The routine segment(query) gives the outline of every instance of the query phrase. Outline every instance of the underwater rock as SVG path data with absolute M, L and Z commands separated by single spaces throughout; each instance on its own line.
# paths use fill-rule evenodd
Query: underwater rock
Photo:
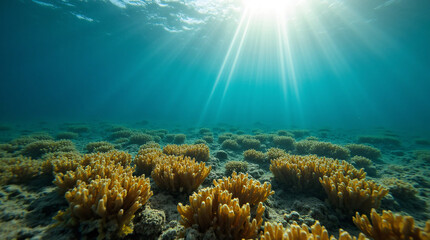
M 152 239 L 156 239 L 156 238 L 162 231 L 163 224 L 165 224 L 166 218 L 164 211 L 153 209 L 147 208 L 138 214 L 135 220 L 135 224 L 134 231 L 137 234 L 139 234 Z
M 224 151 L 220 150 L 221 151 L 217 151 L 215 154 L 215 157 L 221 160 L 226 160 L 228 158 L 228 154 Z

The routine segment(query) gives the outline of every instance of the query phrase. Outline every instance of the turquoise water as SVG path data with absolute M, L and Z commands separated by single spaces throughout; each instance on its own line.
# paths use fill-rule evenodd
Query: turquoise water
M 87 1 L 7 0 L 0 3 L 0 29 L 2 36 L 0 43 L 0 121 L 77 121 L 94 120 L 133 121 L 147 120 L 169 123 L 184 123 L 201 126 L 220 122 L 246 126 L 256 122 L 285 127 L 338 127 L 357 128 L 373 126 L 428 131 L 430 118 L 430 49 L 428 44 L 430 40 L 430 2 L 423 0 L 311 1 L 289 1 L 285 8 L 269 9 L 262 12 L 238 0 L 203 1 Z

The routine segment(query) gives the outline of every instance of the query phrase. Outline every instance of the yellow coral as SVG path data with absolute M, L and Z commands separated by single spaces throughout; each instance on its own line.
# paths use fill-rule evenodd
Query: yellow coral
M 155 167 L 158 162 L 158 158 L 163 154 L 160 148 L 141 148 L 136 156 L 134 160 L 134 162 L 137 168 L 137 171 L 146 175 L 150 175 L 152 171 Z
M 204 144 L 199 144 L 189 145 L 186 144 L 182 145 L 166 145 L 163 149 L 163 153 L 169 155 L 171 155 L 180 156 L 180 155 L 189 157 L 194 158 L 199 161 L 208 161 L 210 155 L 209 151 L 209 147 Z
M 8 169 L 9 173 L 10 174 L 5 174 L 9 176 L 11 181 L 16 182 L 23 182 L 35 177 L 41 174 L 42 173 L 41 168 L 41 164 L 39 161 L 33 160 L 30 158 L 20 157 L 12 160 L 10 165 Z
M 317 221 L 310 227 L 311 231 L 309 231 L 309 227 L 305 224 L 299 225 L 295 223 L 291 225 L 289 229 L 285 229 L 280 223 L 270 223 L 266 222 L 263 235 L 260 238 L 260 240 L 336 240 L 335 236 L 329 236 L 328 232 L 325 227 L 320 225 L 321 224 Z M 339 240 L 363 240 L 368 239 L 361 233 L 358 238 L 352 236 L 347 232 L 339 228 Z
M 180 202 L 177 208 L 181 216 L 181 224 L 187 228 L 197 223 L 200 232 L 206 232 L 209 228 L 213 228 L 218 238 L 223 239 L 244 239 L 256 238 L 258 234 L 258 231 L 262 223 L 262 218 L 265 208 L 261 202 L 259 204 L 256 210 L 255 218 L 251 219 L 251 212 L 249 203 L 242 205 L 239 204 L 239 200 L 236 198 L 232 199 L 232 194 L 225 190 L 223 190 L 219 186 L 203 189 L 189 197 L 190 205 L 183 206 Z
M 103 153 L 97 152 L 99 153 L 85 154 L 83 157 L 82 162 L 81 160 L 81 165 L 85 166 L 96 163 L 100 162 L 100 163 L 104 161 L 105 162 L 116 165 L 116 164 L 120 164 L 125 167 L 129 166 L 132 160 L 132 157 L 128 152 L 114 150 L 109 152 Z
M 107 152 L 111 151 L 115 149 L 114 145 L 108 142 L 104 141 L 101 141 L 97 142 L 91 142 L 86 145 L 86 150 L 90 153 L 103 152 Z
M 82 182 L 76 187 L 64 195 L 69 204 L 67 212 L 74 221 L 68 221 L 73 225 L 79 225 L 79 223 L 88 220 L 101 220 L 98 227 L 99 239 L 104 239 L 106 235 L 113 233 L 120 237 L 132 232 L 133 227 L 132 222 L 135 213 L 141 206 L 145 204 L 152 195 L 149 179 L 142 177 L 135 177 L 130 173 L 124 174 L 114 174 L 108 178 L 99 178 L 88 184 Z M 64 213 L 60 212 L 58 219 L 64 218 Z
M 183 192 L 190 193 L 198 188 L 200 185 L 208 175 L 210 173 L 211 167 L 206 167 L 204 162 L 197 163 L 194 158 L 193 160 L 189 157 L 179 156 L 174 156 L 171 155 L 167 156 L 161 156 L 159 160 L 163 162 L 163 164 L 158 164 L 151 173 L 152 177 L 157 185 L 161 188 L 169 190 L 173 192 Z
M 226 190 L 233 194 L 233 198 L 238 198 L 241 204 L 249 203 L 252 206 L 262 202 L 266 201 L 269 196 L 274 194 L 274 191 L 271 191 L 271 184 L 266 182 L 267 183 L 261 184 L 259 181 L 248 178 L 248 174 L 238 174 L 234 171 L 232 177 L 225 177 L 222 179 L 214 180 L 213 182 L 215 186 L 219 186 L 222 190 Z
M 244 161 L 230 161 L 225 164 L 225 173 L 226 175 L 230 175 L 234 172 L 241 172 L 243 173 L 247 172 L 248 168 L 248 162 Z
M 104 162 L 97 162 L 99 163 L 89 165 L 85 167 L 79 166 L 76 170 L 72 171 L 68 171 L 64 174 L 60 172 L 55 175 L 55 180 L 52 182 L 58 187 L 60 194 L 72 188 L 81 182 L 89 183 L 93 180 L 100 178 L 111 178 L 119 174 L 126 174 L 131 175 L 135 169 L 129 167 L 125 168 L 118 164 L 116 165 L 102 161 Z
M 280 157 L 282 157 L 288 154 L 283 150 L 278 148 L 271 148 L 266 151 L 266 153 L 267 159 L 270 160 L 276 159 Z
M 340 161 L 324 157 L 320 158 L 315 155 L 302 156 L 296 155 L 286 155 L 275 160 L 272 160 L 270 168 L 276 179 L 280 181 L 288 187 L 293 188 L 298 191 L 309 191 L 313 190 L 318 191 L 323 191 L 319 182 L 319 178 L 332 175 L 336 172 L 340 171 L 349 176 L 360 179 L 364 178 L 366 174 L 362 169 L 360 170 L 355 169 L 352 165 L 344 161 Z
M 410 216 L 395 215 L 390 211 L 383 211 L 381 215 L 377 214 L 376 210 L 373 208 L 370 214 L 371 222 L 369 220 L 367 216 L 365 215 L 360 216 L 358 212 L 357 212 L 355 217 L 353 217 L 353 221 L 356 226 L 364 233 L 375 240 L 402 240 L 406 239 L 421 240 L 430 240 L 430 221 L 427 221 L 425 230 L 414 226 L 414 219 Z
M 345 176 L 342 172 L 338 172 L 329 177 L 325 176 L 319 179 L 328 196 L 329 201 L 336 207 L 351 215 L 356 211 L 364 213 L 369 213 L 372 208 L 378 208 L 383 197 L 388 194 L 388 190 L 378 185 L 374 182 L 363 179 L 353 179 L 349 176 Z
M 80 155 L 76 154 L 77 155 L 71 154 L 68 154 L 64 155 L 60 155 L 56 156 L 54 155 L 50 157 L 42 163 L 42 169 L 43 173 L 50 174 L 62 173 L 66 173 L 68 171 L 74 171 L 77 167 L 81 165 L 82 158 Z
M 255 150 L 256 149 L 250 149 L 243 152 L 244 160 L 248 161 L 259 162 L 261 163 L 262 162 L 265 160 L 265 154 L 263 152 Z

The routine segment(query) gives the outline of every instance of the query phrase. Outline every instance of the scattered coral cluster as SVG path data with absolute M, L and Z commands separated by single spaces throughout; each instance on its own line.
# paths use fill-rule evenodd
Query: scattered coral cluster
M 260 163 L 264 161 L 266 159 L 266 155 L 263 152 L 255 150 L 256 149 L 250 149 L 243 152 L 244 160 L 254 162 Z
M 370 213 L 372 208 L 379 208 L 382 198 L 388 194 L 388 190 L 372 181 L 358 178 L 353 178 L 340 172 L 336 172 L 330 176 L 324 176 L 320 181 L 328 196 L 330 203 L 338 209 L 342 210 L 346 215 L 351 216 L 357 211 L 361 213 Z
M 185 144 L 183 145 L 166 145 L 163 149 L 163 153 L 167 155 L 171 155 L 180 156 L 180 155 L 189 157 L 194 158 L 198 161 L 208 161 L 210 156 L 209 151 L 209 147 L 204 144 L 187 145 Z
M 257 129 L 250 135 L 238 129 L 223 129 L 218 132 L 231 131 L 218 135 L 207 127 L 191 133 L 189 140 L 185 134 L 168 134 L 167 130 L 144 130 L 134 131 L 124 127 L 110 127 L 108 139 L 114 143 L 100 141 L 77 145 L 79 149 L 90 153 L 81 155 L 69 139 L 75 139 L 90 131 L 87 125 L 69 125 L 56 136 L 57 141 L 47 133 L 38 133 L 18 138 L 0 146 L 1 165 L 0 170 L 0 183 L 18 183 L 41 177 L 51 177 L 55 186 L 68 203 L 68 208 L 58 213 L 55 219 L 59 221 L 58 226 L 72 227 L 79 238 L 118 239 L 133 233 L 131 239 L 140 234 L 137 230 L 133 234 L 134 225 L 140 221 L 140 211 L 152 195 L 149 175 L 158 188 L 182 196 L 190 193 L 188 206 L 179 203 L 177 207 L 187 238 L 192 238 L 192 231 L 206 234 L 204 239 L 310 239 L 335 240 L 336 236 L 330 236 L 326 228 L 317 221 L 310 227 L 316 217 L 312 216 L 312 222 L 299 220 L 308 224 L 299 225 L 290 219 L 287 228 L 280 223 L 263 221 L 281 217 L 271 209 L 264 215 L 267 205 L 276 209 L 277 201 L 270 201 L 265 207 L 263 203 L 274 193 L 269 182 L 261 183 L 250 176 L 268 178 L 260 168 L 266 168 L 269 164 L 275 180 L 293 193 L 309 193 L 314 197 L 327 200 L 336 210 L 337 217 L 353 218 L 353 222 L 363 232 L 356 238 L 340 228 L 337 240 L 363 240 L 367 237 L 377 240 L 384 239 L 430 239 L 430 220 L 423 229 L 415 226 L 413 217 L 397 215 L 385 210 L 380 216 L 376 211 L 380 206 L 382 198 L 388 194 L 387 187 L 396 200 L 408 200 L 422 197 L 423 192 L 416 189 L 409 183 L 393 178 L 382 179 L 383 187 L 368 179 L 363 169 L 358 170 L 353 166 L 369 169 L 381 156 L 381 150 L 365 144 L 376 144 L 382 146 L 400 146 L 398 139 L 390 136 L 363 136 L 358 139 L 361 144 L 338 145 L 328 142 L 321 142 L 305 130 L 282 130 L 270 133 Z M 404 154 L 414 154 L 419 163 L 428 162 L 428 149 Z M 232 151 L 218 151 L 211 160 L 207 143 L 214 143 L 214 136 L 218 138 L 218 143 L 210 144 L 211 148 L 218 147 Z M 214 171 L 210 177 L 214 186 L 199 189 L 214 167 Z M 126 149 L 131 152 L 136 152 L 139 146 L 133 144 L 141 145 L 133 160 L 131 154 L 114 149 Z M 157 222 L 157 234 L 167 226 Z M 227 159 L 237 160 L 243 150 L 243 161 L 230 161 L 223 163 Z M 186 140 L 193 141 L 194 136 L 198 138 L 193 145 L 183 144 Z M 218 178 L 221 170 L 225 169 L 226 177 Z M 174 143 L 183 145 L 170 144 L 161 148 L 160 143 Z M 173 239 L 177 234 L 171 236 L 159 239 Z M 349 159 L 352 164 L 337 159 Z M 325 138 L 324 132 L 317 137 Z
M 274 191 L 271 191 L 271 184 L 267 183 L 262 184 L 258 181 L 249 178 L 249 174 L 246 174 L 233 172 L 232 177 L 225 177 L 222 179 L 214 180 L 214 185 L 219 186 L 222 190 L 226 190 L 232 194 L 233 198 L 238 198 L 241 204 L 249 203 L 252 206 L 256 205 L 260 202 L 265 202 L 269 196 L 274 194 Z
M 80 160 L 80 164 L 75 170 L 67 171 L 65 174 L 61 173 L 57 173 L 54 183 L 63 191 L 68 190 L 64 195 L 69 204 L 69 208 L 65 211 L 60 211 L 55 218 L 66 226 L 75 227 L 81 227 L 87 225 L 95 225 L 98 233 L 98 239 L 113 239 L 127 235 L 133 231 L 133 225 L 132 220 L 136 211 L 147 202 L 152 195 L 149 179 L 142 176 L 139 177 L 133 176 L 134 169 L 129 167 L 131 161 L 131 157 L 128 153 L 113 151 L 108 153 L 87 154 Z
M 375 240 L 384 240 L 388 239 L 399 240 L 409 239 L 416 240 L 426 240 L 430 239 L 430 220 L 426 222 L 426 227 L 423 229 L 419 228 L 414 225 L 414 219 L 409 216 L 396 215 L 389 211 L 382 211 L 382 215 L 378 214 L 374 208 L 370 214 L 370 219 L 365 215 L 360 216 L 357 212 L 353 220 L 354 224 L 364 233 L 369 237 Z
M 335 236 L 329 236 L 328 232 L 325 227 L 320 225 L 320 224 L 317 220 L 310 228 L 305 224 L 299 225 L 296 223 L 292 224 L 289 228 L 285 228 L 279 223 L 272 223 L 266 222 L 265 224 L 264 231 L 259 240 L 336 240 Z M 357 239 L 357 237 L 353 237 L 347 232 L 339 228 L 339 240 L 363 240 L 368 239 L 361 233 Z
M 329 142 L 323 142 L 315 141 L 305 140 L 296 143 L 296 152 L 301 155 L 306 154 L 313 154 L 317 155 L 321 157 L 325 157 L 344 160 L 348 159 L 350 155 L 350 151 L 346 148 L 339 145 L 333 144 Z
M 150 175 L 152 171 L 155 167 L 158 162 L 158 158 L 162 155 L 164 155 L 161 149 L 160 148 L 155 146 L 156 147 L 143 148 L 141 147 L 138 152 L 134 159 L 134 163 L 137 168 L 137 172 L 140 174 Z
M 168 190 L 172 192 L 183 192 L 190 193 L 198 188 L 211 171 L 211 167 L 206 167 L 204 162 L 199 163 L 189 157 L 184 156 L 164 155 L 165 156 L 160 156 L 158 161 L 160 161 L 164 164 L 157 164 L 154 169 L 151 175 L 155 182 L 160 188 Z
M 226 175 L 230 175 L 234 172 L 239 172 L 246 173 L 248 169 L 248 163 L 245 161 L 230 161 L 225 164 L 225 173 Z
M 344 146 L 348 149 L 349 149 L 351 157 L 352 156 L 359 156 L 367 158 L 374 161 L 379 159 L 381 157 L 381 153 L 380 150 L 371 146 L 366 145 L 362 144 L 348 144 Z
M 291 155 L 287 155 L 274 160 L 273 159 L 270 169 L 278 181 L 282 182 L 284 186 L 297 191 L 318 193 L 323 188 L 333 206 L 339 209 L 348 215 L 352 215 L 357 211 L 364 213 L 369 213 L 372 208 L 378 208 L 381 200 L 389 191 L 373 182 L 364 179 L 366 175 L 364 171 L 355 169 L 352 165 L 344 161 L 340 161 L 327 158 L 320 158 L 314 155 L 305 156 Z
M 271 185 L 267 183 L 263 184 L 257 181 L 248 178 L 249 175 L 233 173 L 232 177 L 217 180 L 214 180 L 214 187 L 201 189 L 199 192 L 194 193 L 189 198 L 190 205 L 183 205 L 179 203 L 177 209 L 181 216 L 181 224 L 187 228 L 197 224 L 199 231 L 204 233 L 210 229 L 213 229 L 216 236 L 220 239 L 248 239 L 257 237 L 263 221 L 262 216 L 265 210 L 263 203 L 268 197 L 274 193 L 271 189 Z M 251 205 L 257 206 L 254 214 L 251 214 Z

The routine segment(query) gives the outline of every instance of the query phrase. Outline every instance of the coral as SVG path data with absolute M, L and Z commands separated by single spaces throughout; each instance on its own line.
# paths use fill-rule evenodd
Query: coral
M 153 140 L 153 141 L 158 143 L 161 142 L 162 138 L 159 136 L 152 136 Z
M 258 140 L 262 143 L 263 143 L 267 142 L 270 138 L 270 136 L 266 134 L 258 134 L 253 137 Z
M 382 180 L 382 184 L 386 186 L 389 190 L 390 194 L 394 196 L 395 198 L 406 201 L 413 200 L 417 198 L 416 194 L 418 193 L 417 189 L 414 188 L 411 184 L 399 179 L 395 178 L 385 178 Z
M 38 140 L 31 143 L 30 143 L 23 148 L 21 152 L 23 155 L 31 157 L 36 159 L 41 157 L 45 154 L 47 153 L 60 152 L 72 152 L 76 151 L 74 144 L 69 140 L 51 141 L 53 140 Z
M 247 149 L 259 149 L 261 144 L 259 140 L 251 138 L 246 138 L 242 140 L 241 143 L 242 148 Z
M 172 141 L 173 143 L 173 141 L 175 137 L 175 135 L 173 134 L 166 134 L 165 139 L 164 138 L 165 142 L 171 143 Z
M 226 190 L 231 193 L 233 198 L 238 198 L 241 205 L 248 203 L 252 206 L 256 205 L 260 202 L 265 202 L 269 196 L 274 194 L 275 192 L 271 190 L 271 184 L 266 182 L 263 184 L 256 180 L 250 179 L 248 174 L 246 174 L 233 172 L 232 176 L 227 178 L 227 177 L 213 181 L 214 186 L 219 186 L 221 190 Z
M 309 154 L 310 150 L 311 149 L 313 145 L 314 145 L 319 141 L 309 140 L 304 140 L 297 142 L 295 145 L 296 150 L 297 154 L 306 155 L 304 154 Z
M 119 164 L 125 167 L 129 166 L 132 160 L 132 156 L 129 153 L 121 151 L 114 150 L 109 152 L 103 153 L 97 152 L 99 153 L 85 154 L 83 157 L 81 161 L 81 165 L 86 166 L 92 164 L 96 164 L 105 161 L 110 164 L 115 164 L 113 165 Z
M 234 150 L 238 150 L 240 147 L 236 140 L 228 139 L 224 141 L 223 140 L 221 147 L 223 149 Z
M 145 145 L 140 146 L 139 150 L 143 149 L 154 148 L 160 149 L 161 148 L 160 144 L 159 144 L 155 142 L 151 141 L 144 144 Z
M 186 135 L 184 134 L 176 134 L 174 137 L 173 142 L 176 144 L 182 144 L 184 143 L 186 139 Z
M 149 130 L 146 132 L 154 137 L 152 138 L 159 138 L 160 140 L 164 138 L 168 132 L 167 130 L 163 129 L 158 129 L 156 130 Z
M 367 168 L 371 166 L 372 165 L 372 161 L 369 159 L 365 157 L 361 156 L 355 156 L 351 158 L 351 162 L 355 163 L 353 164 L 360 168 Z
M 370 219 L 365 215 L 360 216 L 358 211 L 353 219 L 354 224 L 365 234 L 375 240 L 402 240 L 406 239 L 413 240 L 426 240 L 430 239 L 430 221 L 427 221 L 425 230 L 414 226 L 414 219 L 410 216 L 395 215 L 391 211 L 387 211 L 383 210 L 381 215 L 378 214 L 375 209 L 372 209 L 370 215 Z
M 139 133 L 134 133 L 130 136 L 129 141 L 130 139 L 130 144 L 136 144 L 141 145 L 153 140 L 153 137 L 150 135 L 145 133 L 137 132 Z
M 251 218 L 251 209 L 249 203 L 242 205 L 239 204 L 239 200 L 236 198 L 232 199 L 232 194 L 225 190 L 223 190 L 218 186 L 215 187 L 203 189 L 189 197 L 190 205 L 183 205 L 179 202 L 177 209 L 181 216 L 181 223 L 186 229 L 197 223 L 199 232 L 207 232 L 210 228 L 214 230 L 218 239 L 247 239 L 256 238 L 260 227 L 262 223 L 262 216 L 265 210 L 265 208 L 261 202 L 258 205 L 254 218 Z
M 87 144 L 85 148 L 86 148 L 87 152 L 91 153 L 102 152 L 108 152 L 115 149 L 113 144 L 110 143 L 105 141 L 101 141 L 99 142 L 91 142 Z
M 337 172 L 329 177 L 327 175 L 319 179 L 328 196 L 329 202 L 349 216 L 354 214 L 354 212 L 358 211 L 362 213 L 370 213 L 372 208 L 378 208 L 383 197 L 388 194 L 388 190 L 378 185 L 374 182 L 363 179 L 354 179 L 349 176 L 345 176 L 342 172 Z
M 233 134 L 231 133 L 224 133 L 218 136 L 218 143 L 222 144 L 225 140 L 231 139 L 233 136 Z
M 206 144 L 207 142 L 205 140 L 201 139 L 197 139 L 194 143 L 195 144 Z
M 319 178 L 326 176 L 330 176 L 337 171 L 340 171 L 354 178 L 362 179 L 366 175 L 364 171 L 355 169 L 352 165 L 342 160 L 342 162 L 328 158 L 320 158 L 315 155 L 302 156 L 296 155 L 287 155 L 271 161 L 270 169 L 274 175 L 276 180 L 282 183 L 285 187 L 294 189 L 295 191 L 308 192 L 310 191 L 319 193 L 323 191 Z
M 361 144 L 349 144 L 344 146 L 350 150 L 350 155 L 353 156 L 360 156 L 365 157 L 374 161 L 379 159 L 381 157 L 381 153 L 379 149 L 367 145 Z
M 294 135 L 290 132 L 286 130 L 278 130 L 277 135 L 280 136 L 284 136 L 293 137 Z
M 81 165 L 82 158 L 83 157 L 78 154 L 74 155 L 70 154 L 63 154 L 59 155 L 53 155 L 45 160 L 42 164 L 42 172 L 48 174 L 65 173 L 68 171 L 74 171 L 77 167 Z
M 76 133 L 84 133 L 89 132 L 90 129 L 89 126 L 81 124 L 73 124 L 67 128 L 68 131 Z
M 19 148 L 15 145 L 9 144 L 4 143 L 6 144 L 0 144 L 0 150 L 2 150 L 8 153 L 11 153 L 18 149 Z
M 278 148 L 271 148 L 267 150 L 266 153 L 267 158 L 269 161 L 275 159 L 280 158 L 278 157 L 282 157 L 288 154 L 283 150 Z
M 248 168 L 248 163 L 243 161 L 230 161 L 225 164 L 225 173 L 226 175 L 230 175 L 234 172 L 243 172 L 243 173 L 247 172 Z
M 33 160 L 30 158 L 26 158 L 20 157 L 12 160 L 8 170 L 10 173 L 10 178 L 9 180 L 13 182 L 25 182 L 41 174 L 41 164 L 39 161 Z
M 399 147 L 401 144 L 400 140 L 394 137 L 390 136 L 360 136 L 358 140 L 359 143 L 366 143 L 374 145 L 379 145 L 391 147 Z
M 344 160 L 350 157 L 350 153 L 348 149 L 338 145 L 330 143 L 331 142 L 322 142 L 305 140 L 296 143 L 296 149 L 298 154 L 315 154 L 321 157 L 323 156 L 331 158 L 340 159 Z
M 160 156 L 159 161 L 163 162 L 163 164 L 157 164 L 153 171 L 151 175 L 157 185 L 161 188 L 168 190 L 172 192 L 183 192 L 190 193 L 198 188 L 211 171 L 211 167 L 206 167 L 204 162 L 197 163 L 194 158 L 193 160 L 189 157 L 179 156 L 174 156 L 171 155 L 167 156 Z
M 281 223 L 274 223 L 266 222 L 265 224 L 264 231 L 259 240 L 337 240 L 334 236 L 329 237 L 328 232 L 325 227 L 320 225 L 319 221 L 317 221 L 309 228 L 305 223 L 301 226 L 294 222 L 288 229 L 284 228 Z M 363 240 L 368 239 L 361 233 L 358 238 L 352 236 L 347 232 L 339 228 L 339 240 Z
M 189 145 L 186 144 L 182 145 L 166 145 L 163 149 L 163 153 L 169 155 L 171 155 L 180 156 L 180 155 L 189 157 L 194 158 L 199 161 L 208 161 L 210 156 L 209 149 L 209 147 L 204 144 L 199 144 Z
M 296 129 L 294 130 L 293 130 L 288 131 L 294 135 L 294 138 L 299 138 L 310 135 L 310 131 L 309 130 L 301 129 Z
M 10 142 L 12 145 L 19 146 L 24 146 L 36 141 L 38 140 L 29 136 L 22 136 L 20 137 L 19 137 L 15 139 L 14 139 Z
M 264 162 L 264 161 L 266 157 L 264 153 L 260 151 L 257 151 L 253 149 L 251 149 L 243 152 L 244 160 L 249 161 L 261 163 Z
M 49 133 L 43 132 L 36 132 L 38 133 L 34 133 L 30 135 L 30 137 L 38 140 L 53 140 L 53 138 Z
M 129 138 L 133 133 L 132 131 L 127 129 L 128 130 L 123 129 L 125 130 L 121 130 L 113 132 L 109 137 L 109 139 L 113 139 L 112 140 L 120 138 Z
M 430 163 L 430 150 L 416 150 L 415 152 L 414 150 L 414 155 L 418 160 L 426 163 Z
M 217 151 L 215 154 L 215 157 L 221 160 L 225 160 L 229 157 L 228 156 L 227 152 L 226 152 L 222 150 L 219 150 L 221 151 Z
M 199 131 L 200 134 L 203 135 L 208 135 L 212 134 L 210 129 L 208 128 L 201 128 Z
M 415 144 L 421 145 L 430 146 L 430 141 L 427 139 L 418 138 L 420 139 L 416 139 L 414 140 Z
M 76 133 L 72 132 L 60 132 L 62 133 L 58 133 L 56 136 L 57 139 L 75 139 L 79 137 L 80 136 Z
M 138 173 L 142 173 L 146 175 L 150 175 L 152 171 L 155 167 L 158 162 L 158 158 L 163 154 L 160 148 L 142 148 L 142 146 L 135 157 L 134 162 L 135 166 L 136 165 Z
M 89 183 L 93 180 L 101 178 L 106 178 L 110 179 L 116 175 L 120 175 L 127 174 L 132 175 L 135 169 L 128 167 L 125 168 L 119 164 L 112 164 L 112 162 L 101 161 L 93 162 L 86 166 L 79 165 L 75 170 L 71 170 L 64 173 L 60 172 L 56 172 L 55 179 L 53 182 L 57 187 L 59 192 L 63 193 L 74 187 L 80 183 L 84 182 Z
M 273 138 L 273 142 L 276 146 L 281 148 L 285 150 L 292 150 L 296 147 L 294 145 L 295 141 L 294 138 L 287 136 L 276 136 Z
M 69 204 L 69 207 L 66 212 L 59 212 L 56 219 L 65 223 L 66 225 L 77 226 L 86 222 L 91 222 L 98 225 L 98 239 L 114 239 L 125 236 L 133 231 L 133 225 L 132 220 L 136 211 L 147 202 L 152 195 L 152 191 L 150 191 L 150 183 L 149 179 L 142 177 L 133 177 L 131 171 L 123 174 L 113 174 L 108 178 L 99 178 L 92 181 L 88 184 L 84 182 L 80 182 L 78 186 L 65 193 L 65 197 Z
M 213 143 L 214 141 L 214 139 L 212 135 L 206 135 L 201 138 L 208 143 Z
M 318 141 L 319 140 L 318 137 L 314 136 L 309 136 L 304 140 L 313 141 Z

